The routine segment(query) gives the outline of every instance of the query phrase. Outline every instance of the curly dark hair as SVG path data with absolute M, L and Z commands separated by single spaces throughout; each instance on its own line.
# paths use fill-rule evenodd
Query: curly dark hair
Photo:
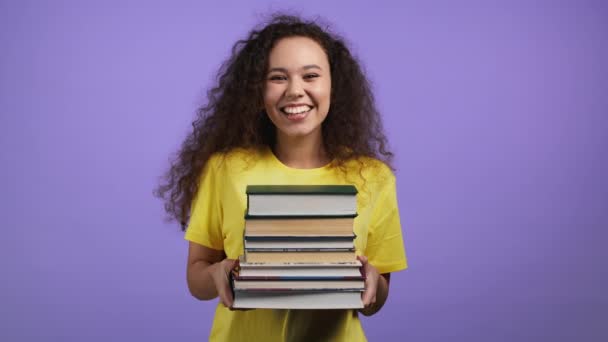
M 274 14 L 268 22 L 250 32 L 246 39 L 237 41 L 233 46 L 231 57 L 221 65 L 217 75 L 218 84 L 207 92 L 208 103 L 200 108 L 192 125 L 193 129 L 182 144 L 163 180 L 153 194 L 165 200 L 164 207 L 170 219 L 178 219 L 184 231 L 189 220 L 191 202 L 198 190 L 200 175 L 211 156 L 217 152 L 227 152 L 235 148 L 259 148 L 265 145 L 273 148 L 276 137 L 275 128 L 265 112 L 263 100 L 264 82 L 266 76 L 270 51 L 281 38 L 298 36 L 307 37 L 317 42 L 325 51 L 329 61 L 331 76 L 331 87 L 330 110 L 322 125 L 322 137 L 325 150 L 334 167 L 343 167 L 345 162 L 365 156 L 380 160 L 390 167 L 393 155 L 388 148 L 379 113 L 376 108 L 370 85 L 358 61 L 350 52 L 343 39 L 314 21 L 308 21 L 292 15 Z

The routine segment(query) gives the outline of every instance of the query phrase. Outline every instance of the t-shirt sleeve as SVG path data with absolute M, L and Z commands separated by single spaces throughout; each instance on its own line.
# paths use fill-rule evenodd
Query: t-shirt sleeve
M 224 250 L 222 227 L 222 211 L 221 192 L 222 180 L 219 156 L 214 155 L 207 161 L 200 178 L 199 186 L 191 205 L 190 220 L 185 235 L 185 239 L 216 250 Z
M 380 192 L 374 204 L 372 211 L 369 230 L 368 240 L 365 254 L 371 264 L 381 273 L 388 273 L 402 270 L 408 267 L 402 235 L 399 212 L 397 201 L 396 185 L 394 176 L 391 171 L 387 178 L 380 187 Z

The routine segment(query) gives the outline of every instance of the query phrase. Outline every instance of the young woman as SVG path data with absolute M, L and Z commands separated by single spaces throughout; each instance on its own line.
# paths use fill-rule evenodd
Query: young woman
M 193 127 L 157 194 L 165 199 L 166 211 L 182 223 L 189 245 L 187 280 L 191 295 L 202 300 L 219 299 L 210 339 L 221 341 L 366 341 L 357 313 L 370 316 L 380 310 L 388 296 L 390 273 L 407 268 L 396 197 L 395 178 L 389 165 L 393 154 L 387 148 L 386 140 L 369 85 L 359 65 L 342 40 L 314 23 L 290 16 L 276 16 L 266 25 L 235 44 L 232 55 L 219 71 L 219 84 L 208 92 L 208 104 L 200 110 Z M 243 251 L 242 241 L 246 203 L 245 187 L 254 184 L 354 184 L 359 190 L 354 230 L 356 235 L 355 246 L 367 276 L 365 292 L 361 295 L 365 308 L 361 310 L 231 310 L 232 298 L 227 275 Z

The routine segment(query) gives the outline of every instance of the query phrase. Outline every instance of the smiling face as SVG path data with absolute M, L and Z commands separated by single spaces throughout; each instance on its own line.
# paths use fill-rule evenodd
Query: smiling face
M 330 105 L 331 85 L 331 77 L 328 59 L 326 54 L 320 45 L 310 38 L 302 37 L 290 37 L 279 40 L 271 51 L 269 57 L 269 64 L 264 87 L 264 103 L 267 114 L 277 129 L 277 140 L 282 142 L 286 139 L 303 138 L 321 139 L 321 125 L 328 113 Z

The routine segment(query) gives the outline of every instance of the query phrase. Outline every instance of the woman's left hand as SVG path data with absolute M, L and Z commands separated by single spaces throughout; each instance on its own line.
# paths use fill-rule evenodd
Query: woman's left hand
M 380 279 L 380 275 L 377 269 L 372 265 L 368 261 L 367 257 L 363 256 L 357 256 L 357 258 L 362 264 L 364 273 L 366 278 L 365 281 L 365 289 L 362 295 L 362 301 L 365 308 L 369 308 L 376 303 L 376 295 Z

